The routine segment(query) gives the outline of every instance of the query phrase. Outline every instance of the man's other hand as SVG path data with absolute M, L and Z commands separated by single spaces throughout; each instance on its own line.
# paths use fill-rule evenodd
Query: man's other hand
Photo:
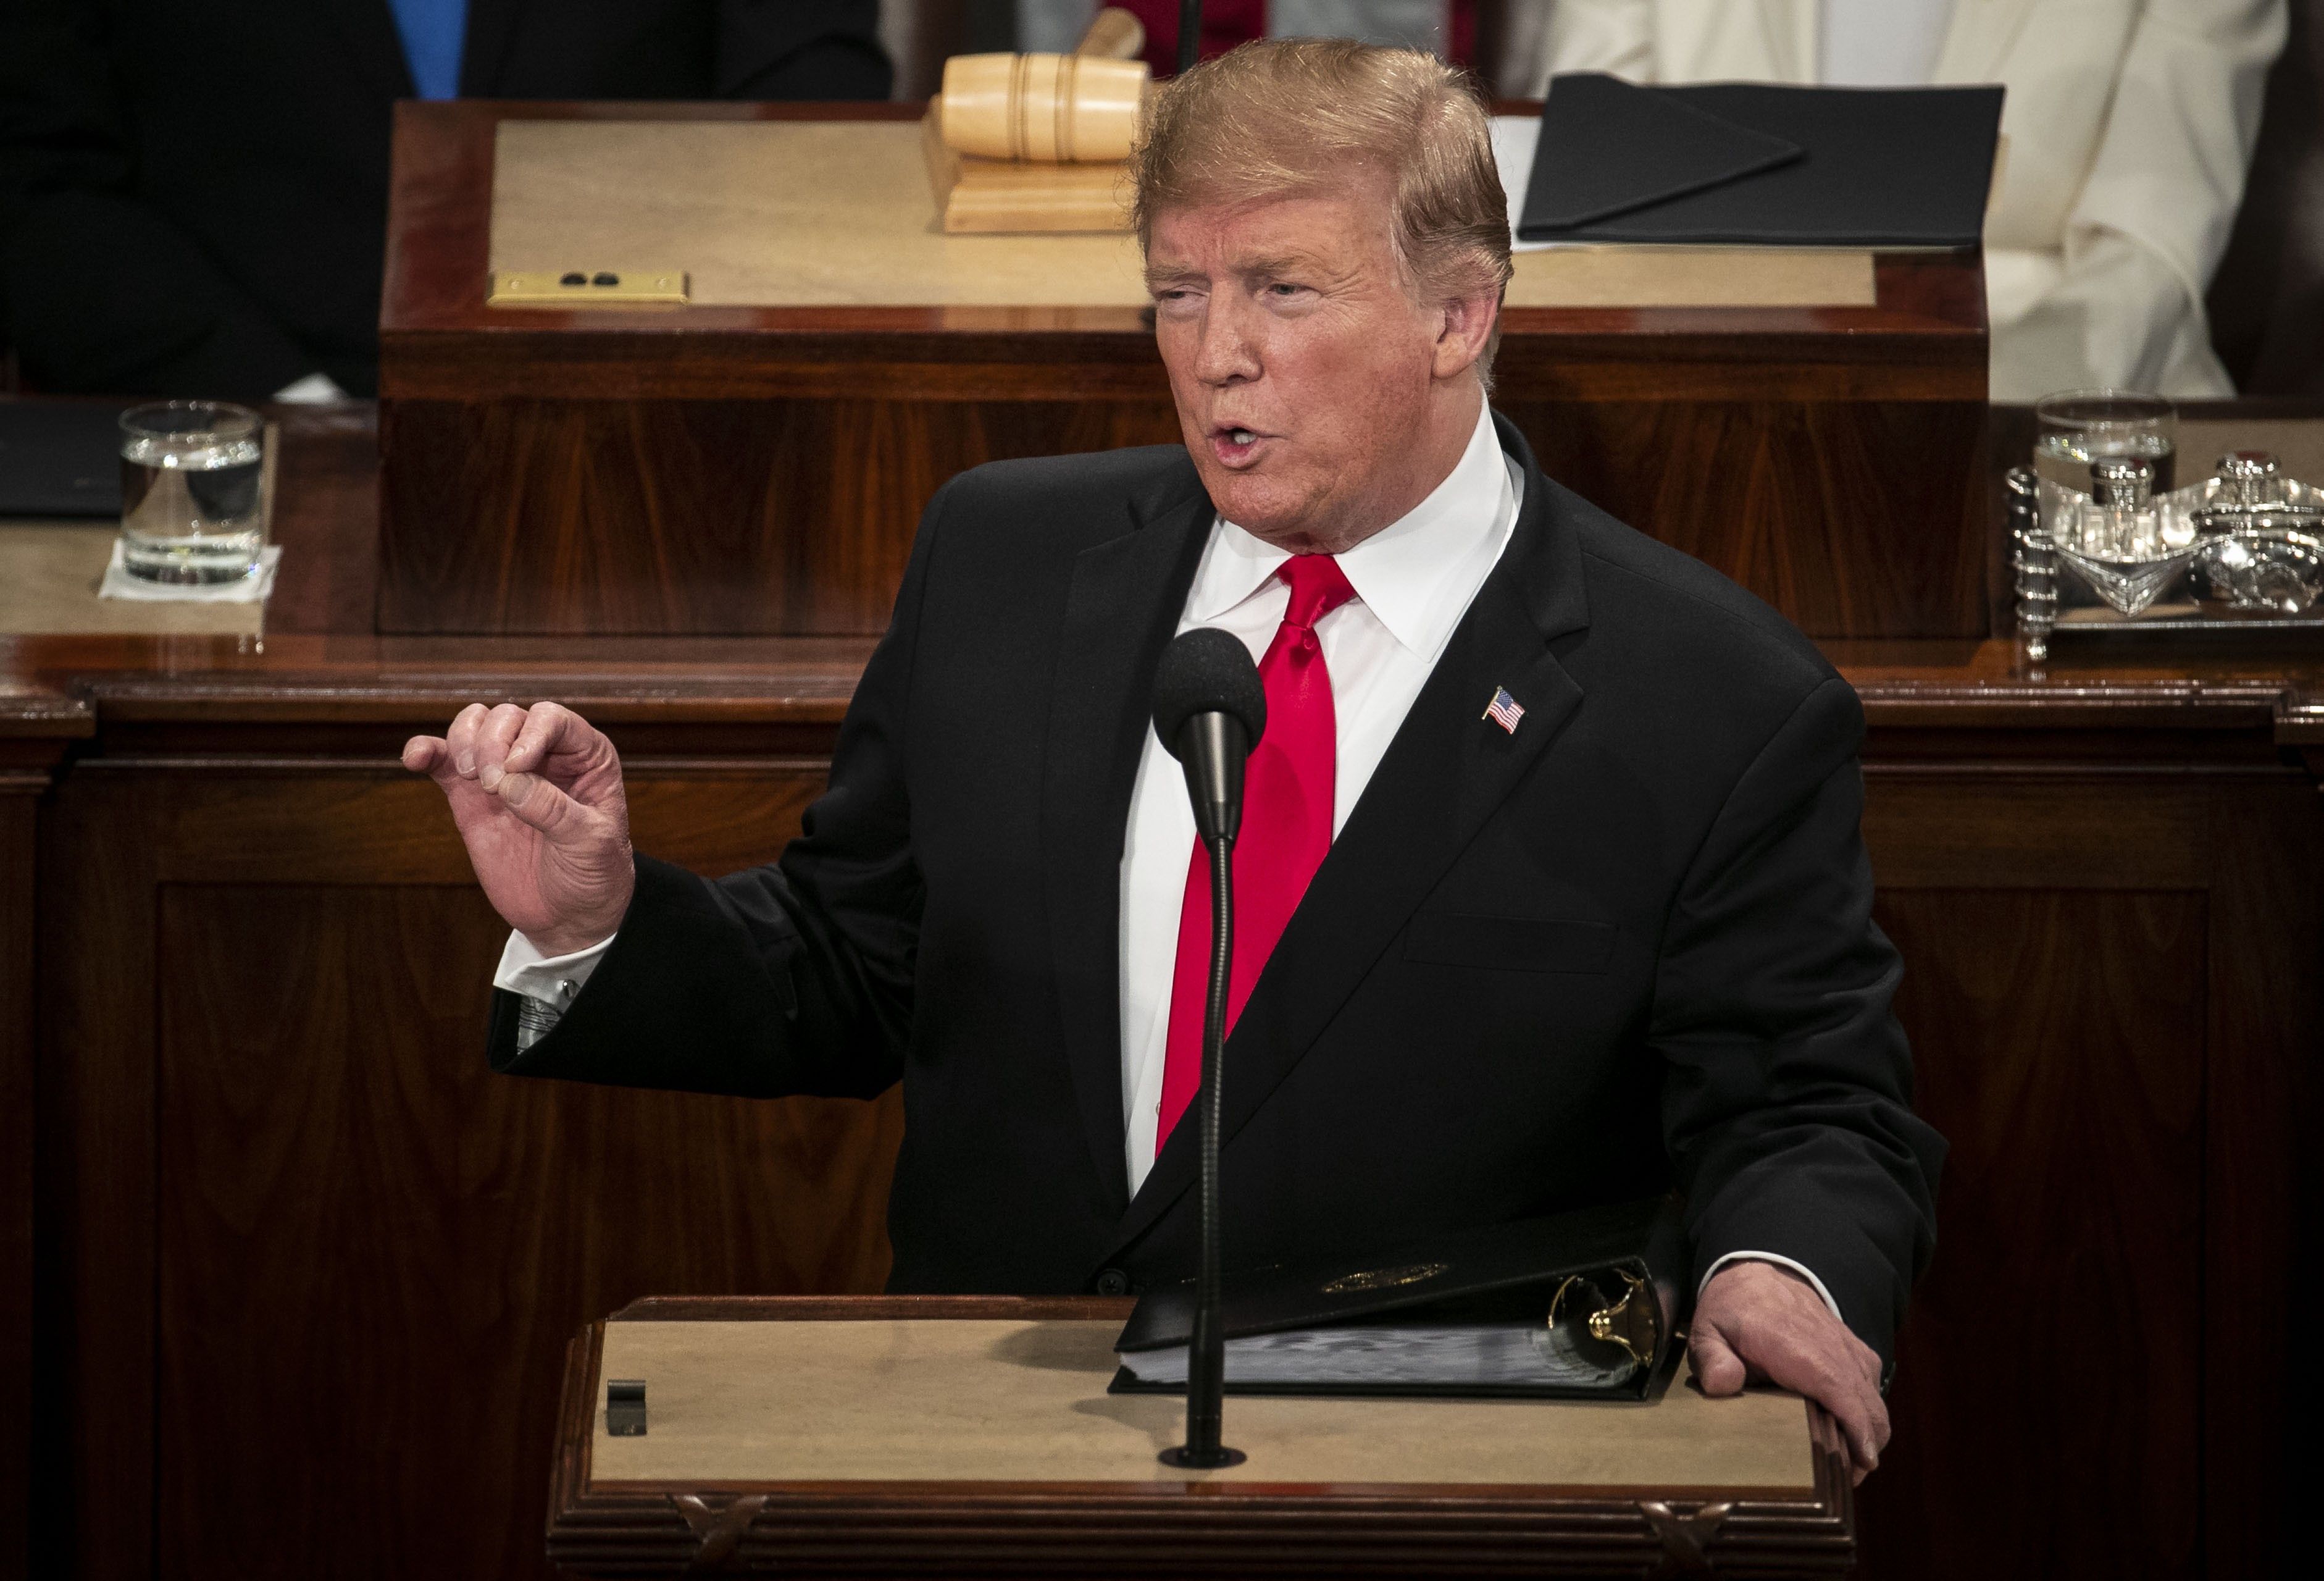
M 1706 1396 L 1738 1394 L 1748 1382 L 1766 1382 L 1814 1400 L 1840 1427 L 1858 1484 L 1875 1467 L 1890 1435 L 1890 1421 L 1878 1389 L 1881 1367 L 1877 1355 L 1836 1318 L 1812 1285 L 1777 1264 L 1742 1259 L 1720 1269 L 1701 1293 L 1690 1330 L 1690 1354 L 1695 1377 Z
M 471 705 L 457 715 L 444 737 L 415 736 L 402 751 L 406 768 L 429 775 L 444 790 L 479 882 L 500 916 L 546 956 L 562 955 L 599 943 L 617 930 L 631 898 L 634 877 L 619 756 L 609 740 L 579 716 L 552 701 L 531 707 Z

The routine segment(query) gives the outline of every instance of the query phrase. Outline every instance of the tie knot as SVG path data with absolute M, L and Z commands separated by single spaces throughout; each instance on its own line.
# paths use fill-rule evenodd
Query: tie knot
M 1284 622 L 1290 626 L 1310 629 L 1328 613 L 1355 596 L 1355 591 L 1334 559 L 1327 554 L 1295 555 L 1286 562 L 1279 573 L 1290 589 Z

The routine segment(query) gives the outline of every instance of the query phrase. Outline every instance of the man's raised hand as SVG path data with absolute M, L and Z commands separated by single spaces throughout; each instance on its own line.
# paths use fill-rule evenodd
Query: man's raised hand
M 479 881 L 501 917 L 547 956 L 563 955 L 598 943 L 616 931 L 629 903 L 634 879 L 620 761 L 610 741 L 579 716 L 552 701 L 531 707 L 470 705 L 456 717 L 444 737 L 415 736 L 403 748 L 403 765 L 432 778 L 444 791 Z
M 1874 1469 L 1889 1438 L 1890 1421 L 1879 1391 L 1880 1363 L 1876 1353 L 1847 1329 L 1809 1282 L 1778 1265 L 1757 1260 L 1738 1260 L 1720 1269 L 1702 1291 L 1690 1328 L 1690 1352 L 1695 1377 L 1706 1396 L 1735 1395 L 1749 1382 L 1766 1381 L 1817 1401 L 1833 1418 L 1845 1441 L 1857 1484 Z

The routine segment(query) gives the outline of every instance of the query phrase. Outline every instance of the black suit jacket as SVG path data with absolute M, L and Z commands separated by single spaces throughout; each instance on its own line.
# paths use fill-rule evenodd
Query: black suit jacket
M 1773 612 L 1698 562 L 1628 529 L 1545 478 L 1505 422 L 1526 480 L 1518 525 L 1284 931 L 1224 1051 L 1222 1197 L 1228 1266 L 1370 1251 L 1440 1232 L 1683 1187 L 1699 1270 L 1730 1250 L 1777 1252 L 1816 1271 L 1858 1335 L 1886 1354 L 1912 1278 L 1929 1251 L 1941 1141 L 1909 1111 L 1909 1053 L 1888 1006 L 1900 966 L 1871 920 L 1872 880 L 1859 837 L 1858 701 L 1810 643 Z M 712 883 L 641 856 L 635 898 L 615 941 L 557 1030 L 519 1055 L 512 996 L 499 995 L 492 1037 L 495 1068 L 520 1073 L 741 1094 L 877 1094 L 900 1078 L 908 1114 L 890 1218 L 897 1290 L 1056 1292 L 1187 1276 L 1195 1253 L 1194 1124 L 1177 1126 L 1135 1198 L 1126 1189 L 1118 1000 L 1119 864 L 1157 653 L 1173 633 L 1214 513 L 1187 455 L 1177 447 L 985 466 L 952 480 L 928 506 L 889 632 L 868 667 L 842 731 L 829 788 L 779 863 Z M 1480 717 L 1499 686 L 1526 710 L 1513 734 Z
M 0 307 L 29 380 L 46 389 L 260 399 L 318 368 L 358 395 L 375 390 L 392 103 L 414 92 L 388 0 L 9 0 L 0 17 Z M 528 99 L 885 98 L 890 73 L 875 35 L 877 0 L 471 0 L 460 85 L 464 96 Z

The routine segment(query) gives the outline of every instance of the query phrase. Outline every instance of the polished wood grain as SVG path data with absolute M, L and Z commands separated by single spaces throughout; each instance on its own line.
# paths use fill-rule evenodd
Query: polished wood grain
M 34 969 L 38 798 L 48 787 L 62 741 L 7 733 L 7 725 L 78 724 L 58 698 L 19 698 L 13 722 L 0 715 L 0 1576 L 26 1574 L 31 1537 L 31 1487 L 37 1361 L 32 1291 L 35 1287 Z
M 640 845 L 708 873 L 770 856 L 798 823 L 871 644 L 863 636 L 455 637 L 374 633 L 359 612 L 374 541 L 369 431 L 359 413 L 287 415 L 278 528 L 290 545 L 266 640 L 42 637 L 0 641 L 0 739 L 39 850 L 37 890 L 0 865 L 0 908 L 30 893 L 38 974 L 32 1093 L 35 1574 L 107 1578 L 546 1573 L 541 1505 L 560 1356 L 572 1332 L 637 1296 L 874 1288 L 885 1265 L 879 1210 L 899 1119 L 893 1103 L 761 1105 L 486 1078 L 476 1022 L 498 940 L 433 790 L 400 773 L 397 747 L 470 700 L 564 698 L 611 730 L 626 756 Z M 2293 1455 L 2316 1386 L 2298 1359 L 2293 1315 L 2316 1308 L 2324 1209 L 2314 1157 L 2324 945 L 2324 657 L 2308 650 L 2080 649 L 2034 668 L 2001 642 L 1857 638 L 1823 644 L 1866 705 L 1867 844 L 1908 973 L 1901 1002 L 1927 1111 L 1956 1147 L 1941 1197 L 1939 1258 L 1902 1335 L 1895 1446 L 1865 1492 L 1860 1533 L 1868 1576 L 2285 1574 L 2301 1538 Z M 654 1539 L 692 1554 L 693 1530 L 664 1505 Z M 447 1378 L 438 1431 L 418 1414 Z M 344 1517 L 337 1551 L 318 1509 Z
M 992 460 L 1176 440 L 1177 426 L 1167 402 L 962 402 L 941 403 L 857 400 L 717 400 L 630 404 L 595 400 L 397 402 L 387 411 L 382 440 L 389 450 L 456 458 L 446 467 L 387 468 L 378 625 L 387 633 L 542 629 L 545 623 L 580 632 L 874 635 L 884 628 L 923 504 L 954 473 Z M 451 535 L 436 524 L 476 517 L 507 524 L 507 534 Z
M 1949 1139 L 1937 1258 L 1915 1292 L 1889 1400 L 1896 1433 L 1881 1471 L 1862 1489 L 1866 1574 L 1877 1576 L 2019 1573 L 2053 1577 L 2200 1575 L 2202 1520 L 2203 1262 L 2207 907 L 2200 890 L 1884 889 L 1878 917 L 1909 965 L 1897 1010 L 1920 1051 L 1917 1109 Z M 2042 1487 L 2042 1500 L 1991 1498 L 1994 1486 Z M 2034 1420 L 2059 1424 L 2047 1435 L 2021 1430 Z
M 1532 402 L 1501 395 L 1496 402 L 1526 433 L 1546 474 L 1623 521 L 1716 566 L 1813 634 L 1825 637 L 1937 637 L 1979 633 L 1987 621 L 1983 439 L 1985 408 L 1976 403 L 1814 399 L 1795 402 L 1688 400 L 1665 390 L 1630 401 Z
M 84 702 L 37 680 L 0 673 L 0 1578 L 30 1575 L 33 1505 L 48 1486 L 35 1487 L 34 1435 L 49 1419 L 40 1407 L 44 1343 L 54 1337 L 39 1333 L 34 1293 L 41 1279 L 35 1160 L 39 1133 L 35 1116 L 37 883 L 41 800 L 68 750 L 94 731 L 93 713 Z
M 765 1104 L 493 1080 L 484 1068 L 477 1031 L 503 930 L 480 899 L 435 792 L 381 760 L 124 759 L 75 777 L 60 794 L 53 858 L 90 879 L 49 886 L 42 934 L 58 947 L 56 1041 L 45 1049 L 62 1243 L 73 1250 L 54 1327 L 70 1334 L 54 1422 L 70 1425 L 79 1449 L 63 1509 L 105 1516 L 48 1528 L 80 1576 L 140 1576 L 166 1554 L 175 1573 L 261 1576 L 546 1574 L 532 1516 L 548 1463 L 553 1376 L 509 1358 L 554 1353 L 582 1318 L 653 1290 L 876 1290 L 886 1273 L 883 1202 L 901 1122 L 899 1104 L 803 1100 Z M 632 818 L 640 838 L 711 872 L 759 859 L 793 828 L 823 763 L 734 758 L 704 768 L 635 762 Z M 152 1485 L 124 1497 L 122 1466 L 152 1465 Z M 151 986 L 138 996 L 117 991 L 125 971 Z
M 444 960 L 491 961 L 505 932 L 472 885 L 171 884 L 161 895 L 157 968 L 188 985 L 170 999 L 155 1072 L 163 1195 L 158 1221 L 157 1544 L 161 1551 L 239 1556 L 243 1574 L 401 1576 L 527 1573 L 540 1568 L 538 1540 L 506 1516 L 538 1499 L 553 1420 L 554 1379 L 544 1370 L 509 1367 L 509 1355 L 554 1354 L 576 1312 L 604 1308 L 648 1290 L 876 1290 L 886 1273 L 881 1213 L 899 1124 L 897 1105 L 807 1100 L 758 1105 L 495 1080 L 475 1051 L 488 984 L 481 972 L 445 980 Z M 361 1348 L 362 1367 L 318 1391 L 310 1335 Z M 206 1451 L 222 1440 L 247 1447 L 230 1459 Z
M 923 1482 L 595 1485 L 590 1476 L 603 1324 L 591 1324 L 567 1348 L 548 1543 L 559 1567 L 579 1575 L 631 1576 L 696 1573 L 705 1567 L 799 1576 L 1015 1575 L 1097 1576 L 1492 1576 L 1667 1574 L 1705 1567 L 1775 1577 L 1845 1575 L 1853 1556 L 1854 1494 L 1831 1421 L 1810 1408 L 1815 1465 L 1812 1496 L 1803 1499 L 1736 1498 L 1695 1489 L 1264 1484 Z M 913 1318 L 1075 1318 L 1119 1316 L 1128 1304 L 1003 1298 L 641 1303 L 614 1319 L 761 1321 Z
M 987 459 L 1176 440 L 1177 429 L 1148 319 L 1136 308 L 706 308 L 591 311 L 484 307 L 494 128 L 504 119 L 899 119 L 912 107 L 456 103 L 399 106 L 382 342 L 383 486 L 377 625 L 392 633 L 872 634 L 881 628 L 920 508 L 945 476 Z M 1987 355 L 1981 267 L 1974 254 L 1879 257 L 1872 307 L 1783 309 L 1510 309 L 1496 365 L 1497 399 L 1585 495 L 1734 576 L 1819 637 L 1982 635 L 1988 627 L 1987 560 L 1981 491 Z

